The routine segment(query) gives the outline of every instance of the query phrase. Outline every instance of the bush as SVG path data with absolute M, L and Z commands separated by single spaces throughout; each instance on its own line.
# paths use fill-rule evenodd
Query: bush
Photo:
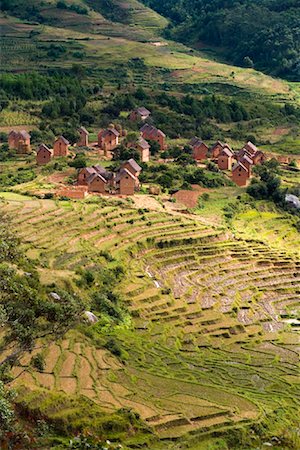
M 43 372 L 43 371 L 45 367 L 45 360 L 44 356 L 40 353 L 32 357 L 31 361 L 31 365 L 38 370 L 38 371 Z

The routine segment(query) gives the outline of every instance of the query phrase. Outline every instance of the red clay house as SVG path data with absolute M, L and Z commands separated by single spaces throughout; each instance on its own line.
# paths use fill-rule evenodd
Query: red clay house
M 142 169 L 136 162 L 134 159 L 131 159 L 122 164 L 121 168 L 123 168 L 129 170 L 135 177 L 139 177 L 140 173 L 141 173 Z
M 142 135 L 142 137 L 146 140 L 152 140 L 158 142 L 160 146 L 160 150 L 162 151 L 166 148 L 166 144 L 165 141 L 166 135 L 160 130 L 151 125 L 147 124 L 144 124 L 140 131 Z
M 53 156 L 53 150 L 48 148 L 45 144 L 41 144 L 38 149 L 37 152 L 36 157 L 36 161 L 38 165 L 43 165 L 48 164 L 51 160 Z
M 109 129 L 101 130 L 98 134 L 98 144 L 100 148 L 100 149 L 104 150 L 104 154 L 107 155 L 107 152 L 114 150 L 118 145 L 119 143 L 119 137 L 120 135 L 118 131 L 114 128 L 107 128 Z
M 249 170 L 250 174 L 251 174 L 251 169 L 253 165 L 253 160 L 246 154 L 238 161 L 242 164 Z
M 137 151 L 139 154 L 141 163 L 142 162 L 149 162 L 150 158 L 150 146 L 148 142 L 141 136 L 137 142 L 134 146 L 134 147 Z
M 10 149 L 14 149 L 18 151 L 16 152 L 21 154 L 30 152 L 31 148 L 30 141 L 30 137 L 29 133 L 24 130 L 20 131 L 17 131 L 13 130 L 9 133 L 8 138 L 8 144 Z
M 192 148 L 192 155 L 195 160 L 200 161 L 204 161 L 207 157 L 208 150 L 208 146 L 200 139 L 196 137 L 192 138 L 188 145 L 190 145 Z
M 233 159 L 234 154 L 230 148 L 226 146 L 224 146 L 218 157 L 218 165 L 219 169 L 224 170 L 230 170 L 232 169 Z
M 239 163 L 235 164 L 232 170 L 232 181 L 236 183 L 239 186 L 246 186 L 247 182 L 250 177 L 250 172 L 241 162 L 237 162 Z
M 69 146 L 70 144 L 68 140 L 62 136 L 61 136 L 54 141 L 53 152 L 53 156 L 56 157 L 64 157 L 68 155 L 69 151 Z
M 133 175 L 128 169 L 124 168 L 122 168 L 119 172 L 116 177 L 116 188 L 117 192 L 121 195 L 133 195 L 135 191 L 138 187 L 139 185 L 138 178 Z
M 238 152 L 236 157 L 238 161 L 240 161 L 246 156 L 248 156 L 252 161 L 254 165 L 262 164 L 265 160 L 266 159 L 265 154 L 256 147 L 253 143 L 249 141 L 242 149 Z
M 140 107 L 135 109 L 130 113 L 129 118 L 132 121 L 144 121 L 149 118 L 149 117 L 151 113 L 149 110 L 144 107 Z
M 77 144 L 78 147 L 87 147 L 89 143 L 89 132 L 84 127 L 80 127 L 78 131 L 79 135 L 80 136 L 78 141 Z
M 221 152 L 225 145 L 221 141 L 217 141 L 209 150 L 209 154 L 212 159 L 217 159 L 219 156 Z

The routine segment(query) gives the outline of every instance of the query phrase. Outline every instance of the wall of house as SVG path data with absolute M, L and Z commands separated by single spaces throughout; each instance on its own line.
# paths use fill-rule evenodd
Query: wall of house
M 60 141 L 58 141 L 54 143 L 53 152 L 53 156 L 58 157 L 67 156 L 68 152 L 68 145 L 67 145 Z
M 218 165 L 219 169 L 224 170 L 231 170 L 232 166 L 232 158 L 225 155 L 220 155 L 218 158 Z
M 135 180 L 130 177 L 129 175 L 125 175 L 120 181 L 119 186 L 119 193 L 122 195 L 133 195 L 135 190 Z
M 207 148 L 205 145 L 201 145 L 193 148 L 193 158 L 200 161 L 203 160 L 207 159 L 207 153 L 208 149 Z
M 240 168 L 237 168 L 232 174 L 232 181 L 236 183 L 239 186 L 246 186 L 247 182 L 249 178 L 249 173 Z
M 211 156 L 213 159 L 218 158 L 218 157 L 220 154 L 222 150 L 222 146 L 221 145 L 217 145 L 212 152 Z
M 43 149 L 38 152 L 36 157 L 36 161 L 38 165 L 44 165 L 50 162 L 51 161 L 51 157 L 52 155 L 47 151 Z
M 79 146 L 88 146 L 88 135 L 87 135 L 84 133 L 80 133 L 80 138 L 77 144 Z
M 105 194 L 106 192 L 106 183 L 105 183 L 101 180 L 102 179 L 96 178 L 89 184 L 88 189 L 91 192 L 95 192 Z

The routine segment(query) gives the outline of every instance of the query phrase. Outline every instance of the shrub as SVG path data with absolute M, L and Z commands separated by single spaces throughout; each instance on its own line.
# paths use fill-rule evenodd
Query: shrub
M 31 361 L 31 365 L 39 371 L 41 372 L 44 370 L 45 366 L 45 360 L 44 356 L 40 353 L 32 357 Z

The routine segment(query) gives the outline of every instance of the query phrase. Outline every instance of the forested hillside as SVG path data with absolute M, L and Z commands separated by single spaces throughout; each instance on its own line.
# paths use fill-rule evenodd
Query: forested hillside
M 186 43 L 195 44 L 201 41 L 211 45 L 223 48 L 227 58 L 236 64 L 267 71 L 273 74 L 295 80 L 300 80 L 300 4 L 298 0 L 287 0 L 283 2 L 278 0 L 183 0 L 143 0 L 145 4 L 171 19 L 167 34 Z

